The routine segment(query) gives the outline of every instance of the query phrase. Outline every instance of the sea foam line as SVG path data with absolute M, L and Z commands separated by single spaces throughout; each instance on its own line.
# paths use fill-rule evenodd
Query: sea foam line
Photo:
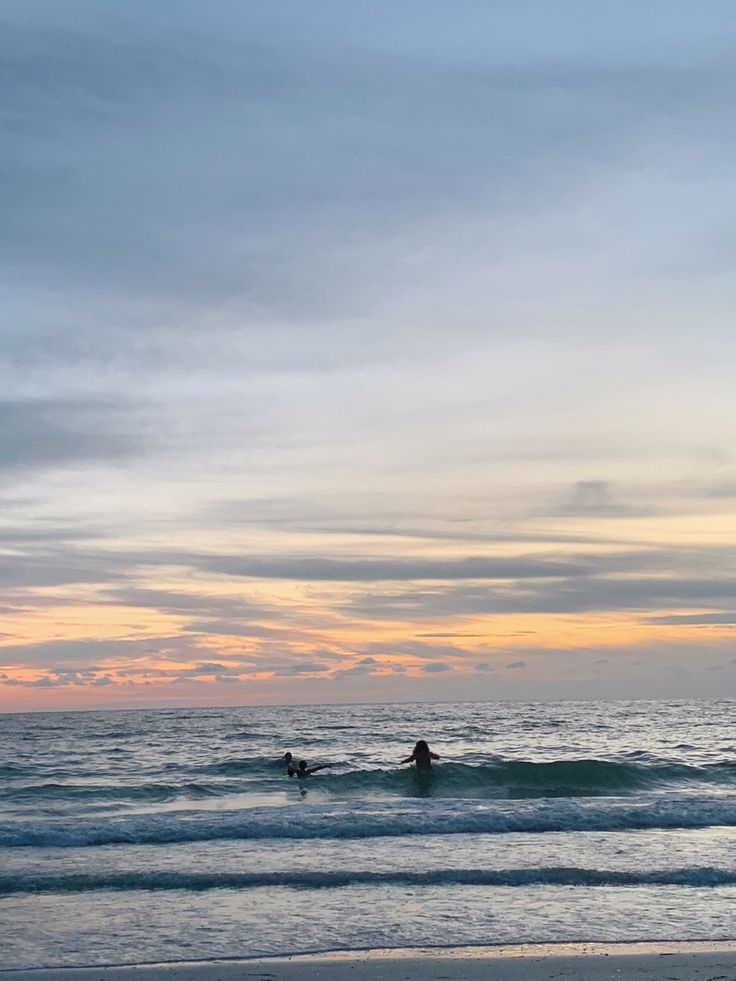
M 422 835 L 529 833 L 688 828 L 715 826 L 736 826 L 736 796 L 655 796 L 632 798 L 594 798 L 479 801 L 437 799 L 394 802 L 354 801 L 326 804 L 268 807 L 221 811 L 172 811 L 91 819 L 69 817 L 30 821 L 22 820 L 0 822 L 0 847 L 80 847 L 113 844 L 151 844 L 240 839 L 365 839 L 383 837 Z

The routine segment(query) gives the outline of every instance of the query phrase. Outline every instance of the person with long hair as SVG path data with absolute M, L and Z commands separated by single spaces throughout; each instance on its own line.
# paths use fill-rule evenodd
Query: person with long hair
M 417 770 L 427 770 L 432 768 L 432 760 L 439 760 L 440 756 L 430 750 L 425 740 L 418 740 L 411 755 L 401 761 L 401 764 L 415 762 Z

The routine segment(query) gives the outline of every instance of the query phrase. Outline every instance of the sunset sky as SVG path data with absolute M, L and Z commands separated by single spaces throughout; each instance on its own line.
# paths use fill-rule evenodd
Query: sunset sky
M 0 710 L 315 702 L 586 697 L 678 697 L 736 695 L 736 130 L 736 19 L 732 0 L 616 0 L 375 0 L 371 3 L 216 0 L 4 0 L 0 17 L 2 63 L 0 424 Z

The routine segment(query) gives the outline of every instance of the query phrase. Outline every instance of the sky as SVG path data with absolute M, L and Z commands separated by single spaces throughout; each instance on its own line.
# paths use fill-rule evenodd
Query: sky
M 615 0 L 397 0 L 243 3 L 239 0 L 5 0 L 0 8 L 0 251 L 0 711 L 150 706 L 490 699 L 711 697 L 736 695 L 736 406 L 735 365 L 736 141 L 736 20 L 731 0 Z

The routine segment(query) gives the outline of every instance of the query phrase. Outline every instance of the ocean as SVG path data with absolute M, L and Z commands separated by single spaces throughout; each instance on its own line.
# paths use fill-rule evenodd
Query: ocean
M 7 968 L 166 962 L 383 947 L 474 945 L 532 942 L 734 939 L 736 932 L 736 700 L 725 701 L 488 703 L 301 706 L 15 714 L 0 715 L 0 967 Z M 430 773 L 399 765 L 421 737 L 442 757 Z M 303 781 L 288 778 L 280 759 L 287 750 L 313 764 L 333 764 Z

